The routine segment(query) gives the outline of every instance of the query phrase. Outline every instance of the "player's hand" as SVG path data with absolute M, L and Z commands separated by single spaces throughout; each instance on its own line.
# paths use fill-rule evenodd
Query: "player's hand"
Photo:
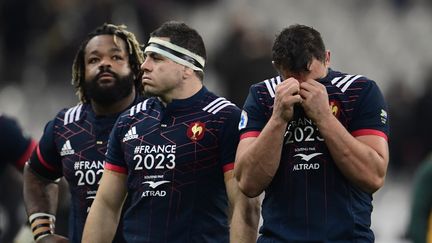
M 60 235 L 54 234 L 44 237 L 37 242 L 39 243 L 68 243 L 69 241 L 68 239 Z
M 332 113 L 329 104 L 328 94 L 325 86 L 313 79 L 308 80 L 300 84 L 300 95 L 303 99 L 302 106 L 307 116 L 317 123 L 321 120 L 327 118 L 332 115 Z
M 288 78 L 276 86 L 274 103 L 273 110 L 273 118 L 280 119 L 286 122 L 290 121 L 292 119 L 294 111 L 294 104 L 302 102 L 302 98 L 299 94 L 300 86 L 299 82 L 294 78 Z

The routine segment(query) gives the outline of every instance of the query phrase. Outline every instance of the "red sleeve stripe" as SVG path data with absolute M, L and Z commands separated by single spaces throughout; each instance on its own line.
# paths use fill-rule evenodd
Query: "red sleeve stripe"
M 227 164 L 223 166 L 223 172 L 225 173 L 226 172 L 234 169 L 234 162 Z
M 245 138 L 252 137 L 258 137 L 260 133 L 260 131 L 251 131 L 249 132 L 244 133 L 240 136 L 240 140 Z
M 124 167 L 112 164 L 108 162 L 106 162 L 105 165 L 105 169 L 113 171 L 120 173 L 127 174 L 127 169 Z
M 48 169 L 53 172 L 57 172 L 56 168 L 55 168 L 44 160 L 44 159 L 40 152 L 40 148 L 39 145 L 37 145 L 36 150 L 39 161 L 43 164 L 42 165 Z
M 378 130 L 372 129 L 362 129 L 354 131 L 351 134 L 355 137 L 366 135 L 374 135 L 382 137 L 386 140 L 388 140 L 388 139 L 387 135 L 383 132 Z
M 24 167 L 25 163 L 27 162 L 31 155 L 37 145 L 37 143 L 32 139 L 29 144 L 25 151 L 17 161 L 16 161 L 15 165 L 21 172 Z

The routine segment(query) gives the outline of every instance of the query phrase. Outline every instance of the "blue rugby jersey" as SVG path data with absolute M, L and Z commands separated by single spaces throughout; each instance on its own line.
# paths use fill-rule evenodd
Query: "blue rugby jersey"
M 22 170 L 22 169 L 29 158 L 33 150 L 36 145 L 35 141 L 23 133 L 21 128 L 15 119 L 6 116 L 0 113 L 0 174 L 7 163 L 15 165 L 18 169 Z
M 233 169 L 236 149 L 239 139 L 239 132 L 237 128 L 240 116 L 240 109 L 224 98 L 216 96 L 203 87 L 198 93 L 187 99 L 173 101 L 165 107 L 158 98 L 153 97 L 133 107 L 127 112 L 121 115 L 111 134 L 109 143 L 105 168 L 111 170 L 127 174 L 127 184 L 131 205 L 125 213 L 123 232 L 127 242 L 211 242 L 220 243 L 229 241 L 229 228 L 227 216 L 228 204 L 223 173 Z
M 55 180 L 64 176 L 68 183 L 71 195 L 70 211 L 69 218 L 69 240 L 72 242 L 81 242 L 82 235 L 85 222 L 88 212 L 93 201 L 103 172 L 105 156 L 109 135 L 120 113 L 108 116 L 96 116 L 92 109 L 90 104 L 79 104 L 77 106 L 60 111 L 54 119 L 47 123 L 42 137 L 31 158 L 29 165 L 39 175 L 50 180 Z M 121 238 L 118 234 L 115 242 L 122 242 Z M 134 103 L 135 104 L 142 100 L 139 96 Z
M 374 236 L 371 230 L 372 195 L 363 191 L 352 184 L 344 177 L 334 162 L 323 139 L 314 123 L 305 114 L 301 106 L 295 106 L 293 119 L 289 122 L 285 133 L 280 164 L 275 176 L 265 192 L 265 197 L 262 207 L 263 225 L 260 230 L 261 235 L 258 242 L 374 242 Z M 368 135 L 376 135 L 387 139 L 389 128 L 387 118 L 387 107 L 379 89 L 374 82 L 360 75 L 350 75 L 329 69 L 328 76 L 318 81 L 326 86 L 329 97 L 329 102 L 333 113 L 353 136 Z M 276 85 L 282 81 L 279 76 L 253 85 L 246 100 L 239 125 L 241 135 L 241 139 L 248 137 L 257 137 L 268 121 L 272 113 Z

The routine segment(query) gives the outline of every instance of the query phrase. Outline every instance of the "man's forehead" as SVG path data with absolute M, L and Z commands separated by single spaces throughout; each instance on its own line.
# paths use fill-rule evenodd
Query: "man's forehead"
M 87 53 L 91 53 L 100 49 L 104 49 L 104 50 L 108 49 L 111 51 L 121 51 L 126 50 L 126 45 L 125 41 L 121 38 L 115 35 L 98 35 L 89 40 L 89 41 L 86 46 L 85 51 Z
M 150 38 L 155 38 L 160 39 L 165 41 L 170 42 L 170 38 L 168 37 L 159 37 L 155 36 L 157 37 L 152 37 Z M 147 43 L 144 47 L 144 53 L 145 55 L 156 54 L 155 52 L 149 51 L 145 51 L 145 47 L 149 44 Z

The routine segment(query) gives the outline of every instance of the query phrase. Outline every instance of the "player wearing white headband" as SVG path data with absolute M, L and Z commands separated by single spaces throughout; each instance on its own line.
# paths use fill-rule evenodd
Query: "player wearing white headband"
M 158 53 L 178 63 L 193 69 L 193 70 L 202 72 L 205 65 L 205 61 L 204 58 L 182 47 L 176 45 L 157 37 L 153 37 L 149 39 L 148 46 L 145 48 L 145 52 L 153 52 Z
M 200 35 L 184 23 L 174 22 L 167 22 L 153 32 L 145 50 L 145 62 L 140 66 L 143 72 L 142 81 L 145 93 L 153 97 L 133 107 L 119 118 L 111 134 L 103 177 L 84 230 L 83 242 L 109 242 L 112 238 L 124 198 L 127 193 L 132 206 L 127 210 L 123 219 L 123 232 L 127 242 L 252 242 L 256 241 L 259 212 L 258 200 L 248 198 L 240 192 L 233 176 L 235 153 L 239 139 L 238 124 L 240 117 L 240 110 L 231 102 L 208 91 L 203 82 L 206 53 L 203 41 Z

